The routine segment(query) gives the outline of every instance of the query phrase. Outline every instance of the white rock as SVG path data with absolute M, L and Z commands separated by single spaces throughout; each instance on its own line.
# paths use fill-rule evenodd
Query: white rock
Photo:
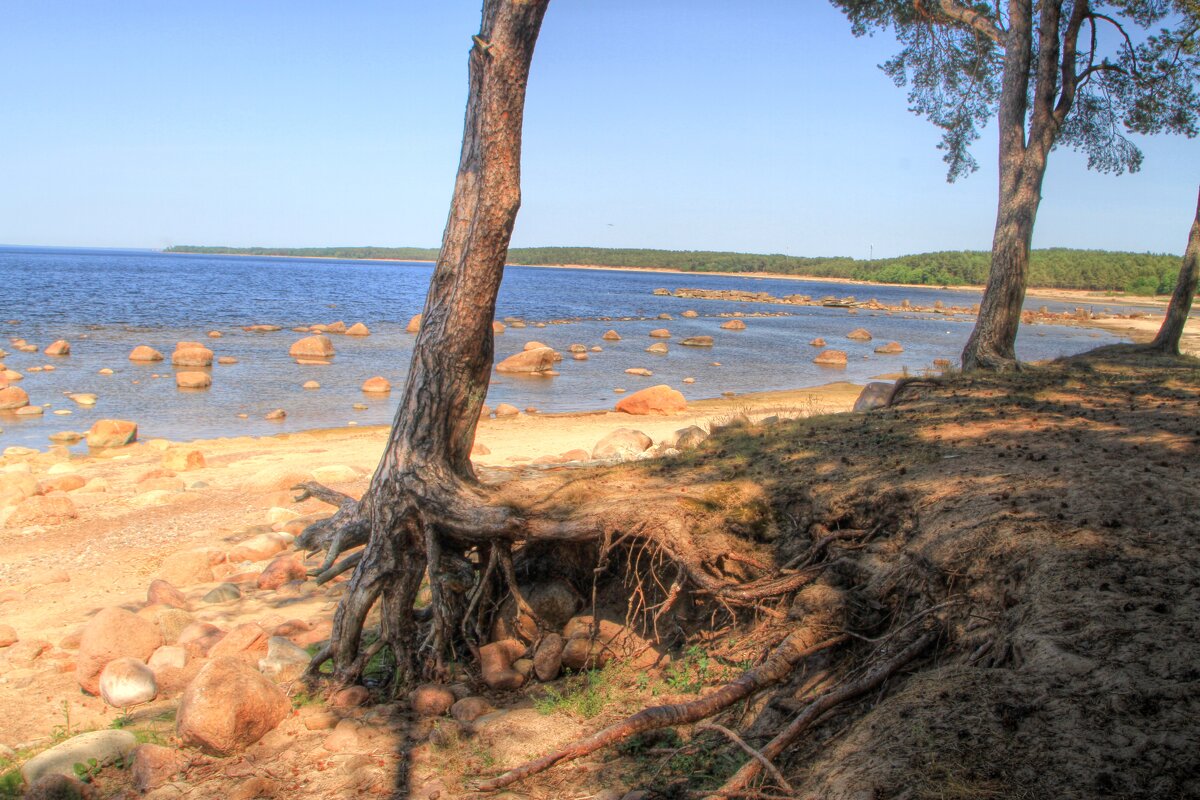
M 154 673 L 147 665 L 138 659 L 126 657 L 113 660 L 106 665 L 100 676 L 100 693 L 103 700 L 110 705 L 119 708 L 126 708 L 153 700 L 158 691 Z
M 136 737 L 128 730 L 101 730 L 77 735 L 27 761 L 20 770 L 28 786 L 44 775 L 53 774 L 75 777 L 74 768 L 75 763 L 88 763 L 90 759 L 95 759 L 98 765 L 105 766 L 129 757 L 137 745 Z

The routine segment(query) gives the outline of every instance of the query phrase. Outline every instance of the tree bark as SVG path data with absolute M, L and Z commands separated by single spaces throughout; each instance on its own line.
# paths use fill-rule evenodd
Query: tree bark
M 1050 153 L 1074 101 L 1077 83 L 1075 64 L 1077 36 L 1089 8 L 1087 0 L 1076 1 L 1061 42 L 1063 0 L 1047 0 L 1038 6 L 1036 66 L 1034 62 L 1034 6 L 1031 0 L 1009 0 L 1009 29 L 1003 34 L 1004 62 L 998 117 L 1000 131 L 998 207 L 989 275 L 976 324 L 962 354 L 962 368 L 1001 370 L 1018 368 L 1015 346 L 1028 279 L 1033 230 L 1041 199 L 1041 190 Z M 1027 116 L 1030 134 L 1026 140 Z
M 381 640 L 394 651 L 401 681 L 418 669 L 418 652 L 425 657 L 423 672 L 436 671 L 452 654 L 457 594 L 444 588 L 449 580 L 473 569 L 464 554 L 466 541 L 481 544 L 510 532 L 514 524 L 510 511 L 484 504 L 469 458 L 476 426 L 487 391 L 493 358 L 492 322 L 510 239 L 520 202 L 520 158 L 524 100 L 533 50 L 549 0 L 484 0 L 480 33 L 474 37 L 469 57 L 469 90 L 460 163 L 440 253 L 431 281 L 403 395 L 382 459 L 356 512 L 369 531 L 365 549 L 336 612 L 330 646 L 315 658 L 310 673 L 332 657 L 335 677 L 341 683 L 357 681 L 370 655 L 360 647 L 365 617 L 377 600 L 382 604 Z M 413 604 L 428 569 L 433 597 L 433 632 L 418 646 Z
M 1200 275 L 1200 194 L 1198 194 L 1196 214 L 1191 227 L 1188 241 L 1175 288 L 1162 325 L 1156 337 L 1149 346 L 1150 349 L 1173 355 L 1180 355 L 1180 342 L 1191 308 Z

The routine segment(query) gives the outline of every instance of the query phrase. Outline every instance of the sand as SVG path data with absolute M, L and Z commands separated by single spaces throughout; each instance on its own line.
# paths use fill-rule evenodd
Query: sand
M 106 727 L 115 714 L 99 700 L 79 693 L 70 670 L 75 653 L 58 646 L 100 608 L 142 602 L 166 555 L 197 547 L 227 548 L 266 528 L 270 509 L 280 507 L 306 514 L 330 509 L 314 500 L 295 505 L 287 488 L 307 472 L 324 467 L 341 467 L 354 478 L 331 482 L 332 487 L 356 496 L 365 490 L 386 442 L 387 427 L 346 427 L 264 437 L 242 437 L 175 443 L 157 439 L 97 455 L 70 455 L 62 447 L 34 455 L 2 457 L 0 467 L 22 469 L 25 464 L 40 481 L 67 465 L 84 480 L 102 479 L 108 490 L 70 492 L 80 517 L 63 523 L 14 527 L 3 524 L 9 509 L 0 509 L 0 621 L 14 626 L 23 642 L 44 641 L 51 649 L 35 662 L 12 664 L 0 674 L 0 707 L 13 712 L 0 721 L 0 745 L 43 742 L 63 719 L 62 699 L 67 698 L 75 726 Z M 689 425 L 714 426 L 743 413 L 756 421 L 770 415 L 793 417 L 850 409 L 861 387 L 848 383 L 836 383 L 812 389 L 760 393 L 693 403 L 686 412 L 671 416 L 634 416 L 608 411 L 566 414 L 537 414 L 481 421 L 476 440 L 492 451 L 474 460 L 484 481 L 501 481 L 530 469 L 565 469 L 558 465 L 527 466 L 532 460 L 578 448 L 590 450 L 606 434 L 622 426 L 641 430 L 657 442 L 672 432 Z M 136 485 L 139 478 L 162 467 L 163 451 L 170 446 L 197 450 L 205 456 L 205 468 L 176 473 L 185 490 L 149 492 Z M 330 617 L 334 600 L 322 596 L 284 611 L 288 617 Z M 0 648 L 0 662 L 14 654 Z M 198 596 L 214 583 L 191 592 Z M 264 485 L 276 475 L 275 487 Z

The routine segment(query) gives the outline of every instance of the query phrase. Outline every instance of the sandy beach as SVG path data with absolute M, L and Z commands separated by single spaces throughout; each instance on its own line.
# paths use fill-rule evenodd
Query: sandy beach
M 107 727 L 115 712 L 98 698 L 79 694 L 69 668 L 74 655 L 66 648 L 97 609 L 145 602 L 147 585 L 160 573 L 164 560 L 173 553 L 200 548 L 225 549 L 265 531 L 288 529 L 291 519 L 330 510 L 314 500 L 293 504 L 290 486 L 314 478 L 357 497 L 366 487 L 387 439 L 387 427 L 344 427 L 262 437 L 243 437 L 176 443 L 158 439 L 82 456 L 60 447 L 43 452 L 11 447 L 0 461 L 0 482 L 24 474 L 69 503 L 76 516 L 12 519 L 17 505 L 0 506 L 0 587 L 0 619 L 12 625 L 25 646 L 49 648 L 26 663 L 8 647 L 9 668 L 0 679 L 0 705 L 10 712 L 0 724 L 0 744 L 13 746 L 45 738 L 64 713 L 59 703 L 45 703 L 44 696 L 69 697 L 72 719 L 82 727 Z M 789 418 L 849 409 L 861 388 L 846 382 L 808 389 L 695 402 L 681 414 L 636 416 L 611 411 L 565 414 L 529 414 L 481 421 L 476 441 L 491 451 L 474 459 L 484 482 L 501 482 L 531 470 L 567 468 L 553 464 L 531 464 L 577 448 L 588 450 L 615 428 L 634 428 L 659 442 L 674 431 L 694 424 L 709 429 L 743 414 L 756 422 L 770 416 Z M 214 606 L 204 620 L 226 626 L 247 620 L 302 618 L 327 625 L 334 602 L 321 591 L 289 603 L 286 613 L 254 603 L 241 607 L 235 616 Z M 163 463 L 174 452 L 199 452 L 205 466 L 189 470 L 171 469 Z M 186 588 L 195 603 L 219 582 L 215 578 Z M 74 489 L 54 492 L 49 483 L 57 480 Z M 266 561 L 246 565 L 251 572 L 262 569 Z

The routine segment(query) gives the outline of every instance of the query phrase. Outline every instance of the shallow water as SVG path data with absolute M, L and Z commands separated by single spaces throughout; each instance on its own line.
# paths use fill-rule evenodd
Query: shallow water
M 18 417 L 0 411 L 0 445 L 47 446 L 50 433 L 66 430 L 86 431 L 97 418 L 137 420 L 142 438 L 186 439 L 265 434 L 341 425 L 389 424 L 399 399 L 414 336 L 403 331 L 408 319 L 421 310 L 432 267 L 428 264 L 186 255 L 139 251 L 12 248 L 0 249 L 0 348 L 11 351 L 2 361 L 26 376 L 20 384 L 35 404 L 51 404 L 42 417 Z M 734 393 L 807 387 L 839 380 L 862 382 L 881 374 L 927 368 L 936 357 L 956 361 L 974 322 L 972 318 L 799 307 L 654 296 L 653 288 L 741 289 L 775 294 L 854 295 L 887 303 L 970 305 L 979 301 L 977 292 L 693 274 L 682 275 L 509 266 L 499 298 L 497 317 L 521 317 L 530 322 L 573 319 L 571 323 L 508 330 L 496 338 L 497 360 L 520 350 L 526 341 L 537 340 L 563 351 L 573 342 L 604 347 L 583 363 L 566 356 L 555 378 L 496 376 L 487 400 L 554 412 L 609 408 L 615 401 L 614 386 L 632 390 L 667 382 L 693 400 Z M 1018 341 L 1019 356 L 1029 361 L 1068 354 L 1123 340 L 1105 332 L 1065 326 L 1024 326 Z M 298 337 L 289 327 L 337 321 L 366 323 L 370 337 L 331 336 L 338 354 L 329 365 L 297 366 L 287 350 Z M 211 390 L 177 391 L 169 358 L 179 340 L 202 341 L 218 354 L 238 357 L 238 365 L 213 365 Z M 674 342 L 693 335 L 714 335 L 714 348 L 671 347 L 667 355 L 646 354 L 650 329 L 668 327 Z M 817 367 L 808 341 L 819 336 L 851 357 L 846 368 Z M 7 339 L 20 336 L 42 348 L 59 337 L 71 341 L 72 355 L 59 358 L 15 351 Z M 721 313 L 782 312 L 791 316 L 746 318 L 746 331 L 720 331 Z M 139 343 L 159 349 L 169 361 L 148 365 L 127 361 L 128 352 Z M 381 374 L 395 385 L 391 395 L 367 395 L 358 390 L 363 380 Z M 64 393 L 91 392 L 100 398 L 93 408 L 77 406 Z M 906 348 L 901 355 L 875 355 L 874 346 L 894 339 Z M 241 325 L 276 323 L 283 331 L 263 334 L 242 332 Z M 874 342 L 849 341 L 844 334 L 860 326 L 870 330 Z M 261 418 L 275 407 L 287 410 L 286 420 L 272 423 Z M 653 370 L 650 379 L 623 374 L 631 366 Z M 618 342 L 601 341 L 602 332 L 614 327 L 624 338 Z M 1029 304 L 1064 311 L 1068 305 L 1032 299 Z M 28 372 L 30 366 L 54 364 L 53 372 Z M 650 318 L 627 321 L 601 321 L 599 316 Z M 678 317 L 688 307 L 702 315 L 692 320 Z M 310 378 L 321 383 L 319 391 L 300 388 Z M 664 311 L 676 317 L 668 323 L 653 318 Z M 208 339 L 209 330 L 221 330 L 223 338 Z

